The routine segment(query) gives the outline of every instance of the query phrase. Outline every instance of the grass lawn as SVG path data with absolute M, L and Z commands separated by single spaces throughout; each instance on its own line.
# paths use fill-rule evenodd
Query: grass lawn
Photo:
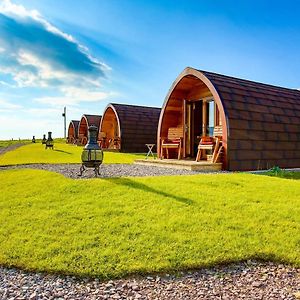
M 266 175 L 276 177 L 290 179 L 300 180 L 300 172 L 298 171 L 294 171 L 294 172 L 282 170 L 276 171 L 272 171 L 272 170 L 264 173 L 264 175 Z
M 252 258 L 284 262 L 300 267 L 300 185 L 298 181 L 253 174 L 231 174 L 129 178 L 74 180 L 68 179 L 58 174 L 39 170 L 8 170 L 0 172 L 0 264 L 8 266 L 17 266 L 25 269 L 70 274 L 95 276 L 104 279 L 124 276 L 130 274 L 181 270 L 243 260 Z
M 56 142 L 54 145 L 54 150 L 49 149 L 45 150 L 45 146 L 40 143 L 33 144 L 29 144 L 12 151 L 10 151 L 0 156 L 0 165 L 30 164 L 31 163 L 80 163 L 81 159 L 82 147 L 79 147 L 61 142 Z M 146 156 L 143 154 L 132 154 L 126 153 L 108 152 L 104 152 L 104 163 L 110 164 L 111 163 L 133 163 L 134 159 L 143 158 Z
M 7 147 L 11 145 L 17 144 L 24 143 L 24 144 L 32 142 L 29 140 L 19 140 L 21 141 L 17 140 L 0 140 L 0 148 L 3 147 Z

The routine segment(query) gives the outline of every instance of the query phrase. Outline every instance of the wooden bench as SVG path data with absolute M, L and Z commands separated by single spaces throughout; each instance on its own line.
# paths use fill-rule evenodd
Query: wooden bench
M 165 148 L 166 150 L 167 160 L 169 157 L 169 149 L 177 149 L 178 151 L 178 159 L 182 158 L 181 157 L 181 155 L 183 136 L 183 128 L 181 127 L 171 127 L 168 129 L 168 133 L 167 138 L 162 139 L 161 144 L 161 150 L 160 157 L 162 160 L 163 156 L 163 152 Z
M 196 158 L 197 163 L 198 162 L 204 154 L 201 153 L 205 151 L 208 150 L 214 151 L 211 157 L 211 162 L 216 163 L 220 159 L 224 148 L 222 144 L 222 127 L 217 125 L 214 129 L 213 137 L 202 137 L 200 141 L 198 146 L 198 150 Z

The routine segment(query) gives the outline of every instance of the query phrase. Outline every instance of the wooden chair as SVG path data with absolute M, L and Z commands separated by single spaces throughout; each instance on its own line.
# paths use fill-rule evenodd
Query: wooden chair
M 81 145 L 81 141 L 83 136 L 84 135 L 80 134 L 79 133 L 77 141 L 77 145 Z
M 211 159 L 212 162 L 215 163 L 220 159 L 224 148 L 222 144 L 222 127 L 217 125 L 214 129 L 213 137 L 203 137 L 201 138 L 198 146 L 198 150 L 196 158 L 197 163 L 201 159 L 202 155 L 204 156 L 203 152 L 209 150 L 213 152 Z
M 219 160 L 220 162 L 224 151 L 224 146 L 222 144 L 222 139 L 217 138 L 216 141 L 216 142 L 212 158 L 212 162 L 215 163 L 219 162 Z
M 110 139 L 108 143 L 108 149 L 113 149 L 120 150 L 121 144 L 121 138 L 117 136 L 115 137 Z
M 163 156 L 163 150 L 166 149 L 167 160 L 169 157 L 169 149 L 177 149 L 178 151 L 178 159 L 182 158 L 181 157 L 181 155 L 183 136 L 183 131 L 182 127 L 170 127 L 168 130 L 168 134 L 167 138 L 162 139 L 161 144 L 161 150 L 160 157 L 162 160 Z
M 86 145 L 87 141 L 87 137 L 85 136 L 83 135 L 85 134 L 80 134 L 78 137 L 78 145 Z
M 71 144 L 75 144 L 76 142 L 76 138 L 72 136 L 72 137 L 69 138 L 69 143 Z
M 106 132 L 100 132 L 99 135 L 98 143 L 100 147 L 105 149 L 106 147 L 107 149 L 107 137 Z

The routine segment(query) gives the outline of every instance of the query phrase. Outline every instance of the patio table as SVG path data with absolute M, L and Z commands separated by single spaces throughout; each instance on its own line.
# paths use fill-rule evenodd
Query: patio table
M 153 157 L 154 159 L 154 156 L 153 151 L 152 151 L 155 145 L 156 144 L 145 144 L 148 149 L 148 153 L 146 155 L 145 159 L 147 159 L 150 155 L 150 153 Z

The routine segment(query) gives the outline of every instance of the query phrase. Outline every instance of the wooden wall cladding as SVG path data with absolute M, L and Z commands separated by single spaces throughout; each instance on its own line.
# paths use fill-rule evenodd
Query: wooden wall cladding
M 158 125 L 158 121 L 160 113 L 160 108 L 141 106 L 120 104 L 114 103 L 110 103 L 107 107 L 105 111 L 110 108 L 115 111 L 119 120 L 121 135 L 121 152 L 129 152 L 142 153 L 147 151 L 145 144 L 149 144 L 151 143 L 156 144 L 157 129 Z M 103 125 L 104 119 L 100 127 L 104 127 Z
M 274 166 L 278 166 L 282 168 L 293 168 L 300 167 L 300 91 L 295 89 L 290 89 L 231 77 L 204 71 L 200 71 L 209 79 L 217 91 L 223 104 L 228 121 L 228 170 L 248 170 L 265 169 Z
M 295 168 L 300 167 L 300 90 L 284 88 L 223 75 L 195 69 L 188 67 L 178 76 L 170 88 L 164 102 L 159 123 L 159 135 L 156 140 L 166 136 L 168 128 L 176 125 L 181 125 L 183 100 L 195 100 L 200 99 L 206 95 L 212 95 L 219 106 L 223 129 L 224 160 L 223 169 L 238 171 L 264 169 L 276 166 L 283 168 Z

